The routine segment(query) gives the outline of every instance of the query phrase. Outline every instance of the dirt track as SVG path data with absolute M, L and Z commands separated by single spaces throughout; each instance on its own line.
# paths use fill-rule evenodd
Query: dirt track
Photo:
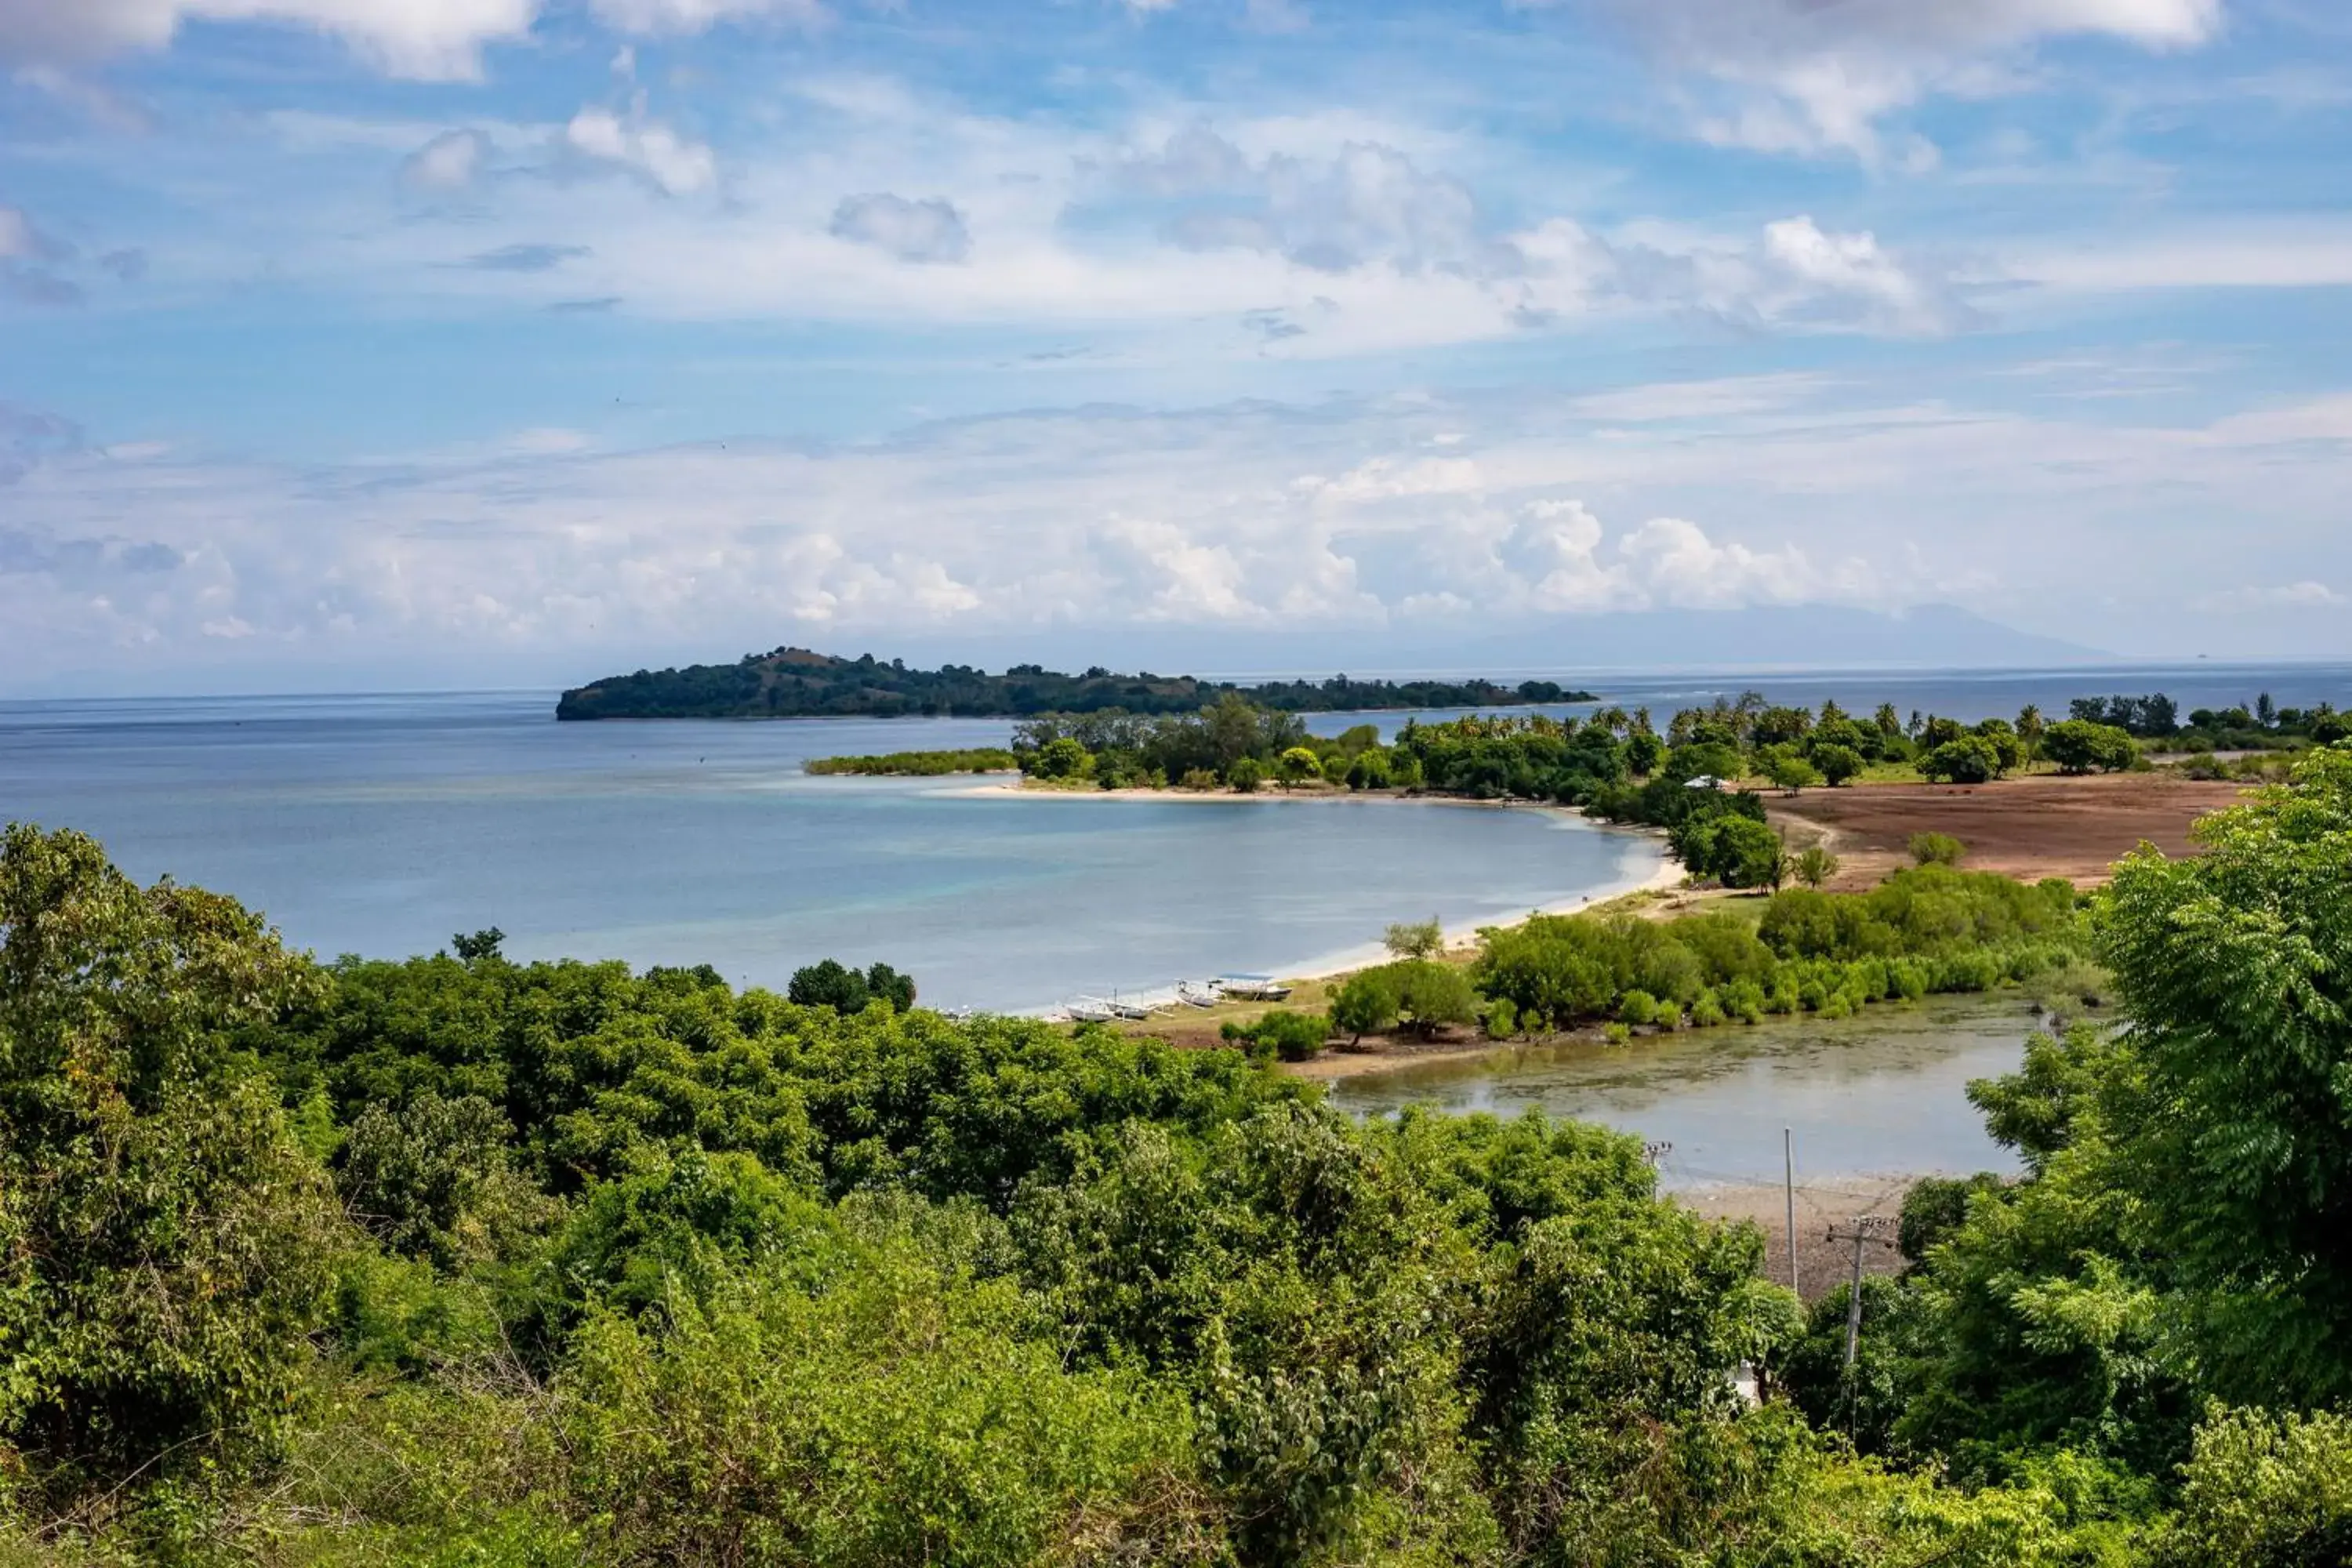
M 2031 879 L 2056 876 L 2087 887 L 2106 881 L 2112 862 L 2146 840 L 2176 856 L 2192 850 L 2188 830 L 2197 818 L 2236 803 L 2243 786 L 2144 773 L 2073 778 L 2041 776 L 1979 785 L 1867 784 L 1767 799 L 1768 814 L 1798 848 L 1823 837 L 1843 863 L 1832 889 L 1864 889 L 1874 885 L 1889 871 L 1909 862 L 1907 845 L 1913 833 L 1948 833 L 1968 846 L 1967 867 Z
M 1886 1241 L 1895 1239 L 1894 1225 L 1914 1178 L 1898 1175 L 1848 1175 L 1802 1184 L 1795 1194 L 1801 1292 L 1808 1301 L 1816 1300 L 1849 1280 L 1853 1253 L 1851 1242 L 1828 1239 L 1832 1226 L 1850 1226 L 1858 1215 L 1874 1215 L 1887 1218 Z M 1673 1193 L 1676 1200 L 1709 1218 L 1752 1221 L 1764 1232 L 1767 1255 L 1761 1277 L 1780 1283 L 1789 1280 L 1786 1197 L 1780 1183 L 1718 1184 Z M 1899 1274 L 1906 1264 L 1894 1246 L 1872 1242 L 1864 1247 L 1864 1271 L 1874 1274 Z

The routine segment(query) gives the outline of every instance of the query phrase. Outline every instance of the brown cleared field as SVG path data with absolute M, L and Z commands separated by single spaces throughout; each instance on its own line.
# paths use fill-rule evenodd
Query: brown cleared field
M 1966 867 L 2029 879 L 2059 876 L 2084 887 L 2105 882 L 2113 862 L 2146 840 L 2174 855 L 2193 852 L 2189 830 L 2197 818 L 2237 803 L 2243 784 L 2189 780 L 2159 773 L 2122 773 L 2080 777 L 2037 776 L 1970 786 L 1934 784 L 1862 784 L 1767 800 L 1768 816 L 1795 847 L 1823 840 L 1843 863 L 1832 889 L 1864 890 L 1908 860 L 1907 841 L 1916 832 L 1942 832 L 1968 846 Z

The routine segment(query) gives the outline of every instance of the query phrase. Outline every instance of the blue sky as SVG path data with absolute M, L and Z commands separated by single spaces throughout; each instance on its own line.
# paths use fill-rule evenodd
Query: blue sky
M 1892 612 L 1939 603 L 2126 656 L 2352 657 L 2352 14 L 2333 0 L 1074 0 L 1028 5 L 860 0 L 0 0 L 0 690 L 507 683 L 765 647 L 1101 647 L 1287 646 L 1307 661 L 1375 668 L 1381 648 L 1608 627 L 1611 616 L 1821 604 Z

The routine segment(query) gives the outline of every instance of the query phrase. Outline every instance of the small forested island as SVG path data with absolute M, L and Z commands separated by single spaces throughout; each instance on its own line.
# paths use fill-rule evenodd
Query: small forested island
M 1028 663 L 994 676 L 974 667 L 947 665 L 937 670 L 909 669 L 902 660 L 850 659 L 785 647 L 728 665 L 703 665 L 610 677 L 562 693 L 557 719 L 892 717 L 1023 717 L 1049 712 L 1089 713 L 1109 710 L 1145 715 L 1192 712 L 1230 692 L 1265 709 L 1287 712 L 1484 707 L 1594 700 L 1591 693 L 1548 680 L 1527 680 L 1508 688 L 1487 680 L 1353 680 L 1342 674 L 1323 681 L 1273 681 L 1249 686 L 1145 673 L 1120 675 L 1097 666 L 1075 676 Z

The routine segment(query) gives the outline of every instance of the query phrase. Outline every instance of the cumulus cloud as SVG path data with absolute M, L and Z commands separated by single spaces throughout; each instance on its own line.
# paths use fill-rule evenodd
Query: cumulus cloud
M 1792 542 L 1760 550 L 1739 542 L 1718 542 L 1695 522 L 1673 517 L 1651 518 L 1612 540 L 1601 520 L 1582 500 L 1546 498 L 1525 503 L 1498 526 L 1491 516 L 1472 515 L 1454 520 L 1460 535 L 1491 542 L 1469 572 L 1446 586 L 1453 595 L 1494 610 L 1551 613 L 1635 612 L 1660 608 L 1725 609 L 1814 603 L 1883 605 L 1892 587 L 1884 573 L 1857 557 L 1822 567 Z
M 962 214 L 944 198 L 908 199 L 886 192 L 846 196 L 836 206 L 827 230 L 833 237 L 879 249 L 901 260 L 915 263 L 958 263 L 968 259 L 971 247 L 971 235 Z
M 1244 407 L 1136 423 L 1106 414 L 1032 415 L 941 426 L 877 445 L 814 453 L 748 443 L 614 453 L 574 430 L 530 430 L 475 452 L 396 464 L 277 470 L 157 450 L 134 462 L 82 450 L 46 421 L 26 426 L 0 599 L 0 656 L 37 646 L 83 658 L 107 647 L 201 646 L 234 624 L 251 647 L 562 648 L 601 638 L 663 644 L 789 636 L 791 624 L 890 632 L 1153 622 L 1177 627 L 1378 627 L 1393 616 L 1459 613 L 1466 622 L 1686 604 L 1787 603 L 1841 584 L 1790 544 L 1749 548 L 1678 522 L 1652 521 L 1612 539 L 1582 502 L 1504 490 L 1469 458 L 1412 456 L 1427 440 L 1397 427 L 1393 459 L 1326 467 L 1338 479 L 1301 479 L 1301 453 L 1357 447 L 1366 434 Z M 139 540 L 96 539 L 73 518 L 139 515 Z M 1425 552 L 1418 566 L 1383 573 L 1400 552 Z
M 667 195 L 691 195 L 710 189 L 717 182 L 717 161 L 709 146 L 688 139 L 646 113 L 641 101 L 625 115 L 596 106 L 582 109 L 564 128 L 564 147 L 592 163 L 630 173 Z
M 0 0 L 0 58 L 39 68 L 83 64 L 121 51 L 165 49 L 187 21 L 266 23 L 314 31 L 338 39 L 391 75 L 424 79 L 468 79 L 479 77 L 485 47 L 526 38 L 551 0 Z M 821 0 L 589 0 L 588 10 L 616 32 L 652 37 L 698 33 L 718 25 L 767 22 L 814 27 L 827 19 Z
M 1484 274 L 1515 270 L 1516 254 L 1482 236 L 1477 205 L 1464 185 L 1422 169 L 1404 152 L 1379 142 L 1350 141 L 1328 159 L 1276 153 L 1255 161 L 1207 126 L 1196 125 L 1171 134 L 1160 147 L 1120 160 L 1103 171 L 1113 190 L 1160 198 L 1177 205 L 1162 225 L 1165 236 L 1191 249 L 1245 248 L 1271 252 L 1315 271 L 1339 272 L 1380 260 L 1409 270 L 1441 266 Z
M 1600 521 L 1580 501 L 1545 500 L 1526 506 L 1498 545 L 1496 558 L 1526 585 L 1534 608 L 1549 612 L 1586 612 L 1624 607 L 1633 598 L 1633 587 L 1622 564 L 1604 563 L 1599 557 L 1605 532 Z
M 1098 530 L 1097 551 L 1118 577 L 1140 587 L 1146 596 L 1139 618 L 1190 622 L 1264 620 L 1269 611 L 1246 595 L 1247 576 L 1241 562 L 1227 544 L 1200 542 L 1169 522 L 1114 516 Z
M 1832 5 L 1815 0 L 1516 0 L 1523 9 L 1596 8 L 1629 28 L 1671 67 L 1723 85 L 1726 100 L 1696 109 L 1690 129 L 1704 141 L 1783 153 L 1850 153 L 1873 161 L 1932 162 L 1933 150 L 1916 140 L 1888 147 L 1879 127 L 1882 119 L 1937 91 L 1980 95 L 2017 85 L 2013 64 L 2043 40 L 2076 36 L 2106 37 L 2151 49 L 2187 48 L 2207 42 L 2222 26 L 2222 0 L 1851 0 Z
M 303 670 L 335 648 L 352 658 L 604 664 L 611 651 L 772 646 L 801 626 L 872 636 L 985 637 L 1055 626 L 1105 635 L 1131 623 L 1282 636 L 1317 625 L 1360 646 L 1392 628 L 1468 638 L 1554 616 L 1826 603 L 1881 611 L 1958 599 L 2008 618 L 2033 606 L 2000 585 L 2024 570 L 2111 584 L 2178 626 L 2197 583 L 2232 583 L 2241 547 L 2210 529 L 2221 509 L 2300 543 L 2296 581 L 2200 606 L 2252 641 L 2291 634 L 2314 653 L 2339 647 L 2341 453 L 2328 408 L 2281 409 L 2187 429 L 1861 402 L 1814 388 L 1626 388 L 1593 410 L 1570 395 L 1239 405 L 1154 414 L 1097 408 L 963 420 L 814 451 L 752 442 L 630 451 L 593 429 L 531 431 L 426 458 L 298 468 L 239 464 L 178 449 L 90 448 L 53 416 L 0 413 L 11 570 L 0 573 L 0 668 L 152 668 L 157 651 L 213 647 L 206 626 L 244 625 L 238 656 Z M 1676 414 L 1694 398 L 1735 408 L 1696 440 Z M 2073 599 L 2047 613 L 2080 624 L 2086 606 Z M 137 519 L 118 539 L 90 519 Z
M 1332 479 L 1312 475 L 1302 477 L 1293 487 L 1323 504 L 1347 505 L 1402 498 L 1470 494 L 1485 488 L 1477 462 L 1465 458 L 1429 458 L 1402 461 L 1387 458 L 1374 458 Z
M 1532 255 L 1561 257 L 1585 294 L 1711 316 L 1749 330 L 1779 331 L 1857 331 L 1893 335 L 1939 334 L 1972 325 L 1979 318 L 1961 292 L 1953 269 L 1899 254 L 1882 245 L 1873 233 L 1825 231 L 1808 215 L 1769 223 L 1755 236 L 1695 236 L 1635 228 L 1621 237 L 1596 237 L 1560 219 L 1547 226 L 1538 243 L 1521 247 Z
M 481 48 L 490 42 L 520 38 L 529 32 L 541 0 L 0 0 L 0 58 L 35 64 L 78 64 L 125 50 L 166 48 L 185 20 L 266 22 L 310 29 L 336 37 L 393 74 L 421 79 L 465 79 L 478 75 Z
M 1804 214 L 1776 221 L 1747 236 L 1695 235 L 1648 225 L 1604 235 L 1564 216 L 1507 231 L 1489 221 L 1465 185 L 1385 143 L 1349 140 L 1328 158 L 1276 153 L 1256 159 L 1207 125 L 1192 124 L 1145 150 L 1087 169 L 1097 198 L 1156 208 L 1161 237 L 1191 251 L 1257 251 L 1309 272 L 1347 278 L 1379 271 L 1408 282 L 1475 289 L 1485 308 L 1481 333 L 1544 327 L 1605 310 L 1633 308 L 1693 311 L 1756 331 L 1852 331 L 1909 334 L 1948 331 L 1975 321 L 1948 268 L 1895 251 L 1871 233 L 1829 230 Z M 1311 335 L 1318 328 L 1296 308 L 1252 312 L 1247 322 L 1269 342 Z

